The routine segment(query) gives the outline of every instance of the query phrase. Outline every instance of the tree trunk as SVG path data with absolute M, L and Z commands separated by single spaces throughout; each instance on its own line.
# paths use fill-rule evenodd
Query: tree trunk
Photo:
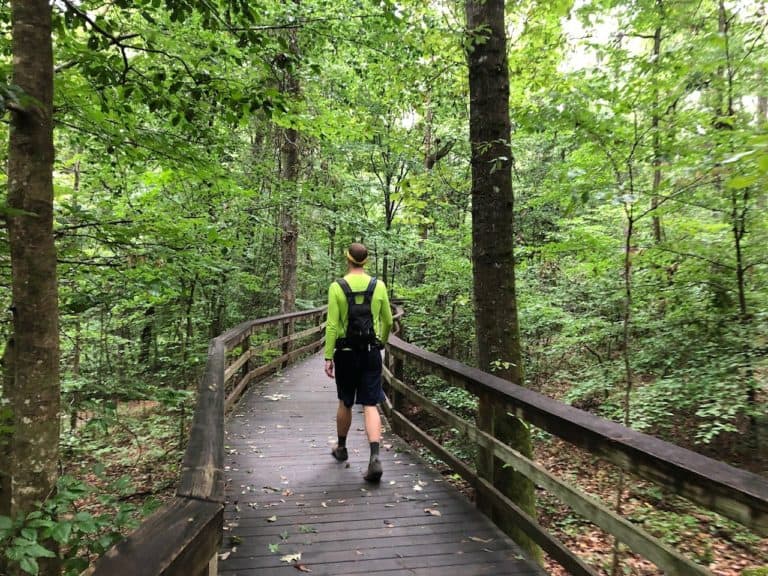
M 14 341 L 12 371 L 7 378 L 4 392 L 13 412 L 13 429 L 8 451 L 11 460 L 0 467 L 10 471 L 10 494 L 2 494 L 0 514 L 15 516 L 33 509 L 36 502 L 45 500 L 54 490 L 57 477 L 60 397 L 59 365 L 58 304 L 55 248 L 53 232 L 53 187 L 52 170 L 54 157 L 52 111 L 53 89 L 53 62 L 51 28 L 51 8 L 48 0 L 11 0 L 13 70 L 12 83 L 20 87 L 31 99 L 22 107 L 14 109 L 11 116 L 8 167 L 8 204 L 11 209 L 24 212 L 7 218 L 11 256 Z M 57 572 L 57 562 L 42 565 L 43 573 Z
M 144 325 L 141 332 L 140 341 L 139 363 L 143 371 L 148 371 L 150 367 L 150 362 L 154 329 L 155 317 L 155 310 L 154 306 L 149 306 L 145 311 L 144 315 L 145 319 Z
M 662 26 L 661 22 L 664 15 L 664 9 L 663 0 L 657 0 L 656 4 L 658 12 L 659 22 L 654 33 L 653 53 L 655 74 L 653 79 L 654 83 L 653 92 L 654 96 L 652 120 L 653 173 L 651 206 L 652 210 L 652 223 L 653 237 L 656 244 L 662 243 L 663 238 L 663 231 L 661 217 L 658 213 L 659 200 L 658 196 L 662 179 L 661 166 L 662 159 L 660 125 L 660 103 L 658 83 L 661 56 Z
M 299 132 L 291 127 L 282 131 L 282 139 L 280 152 L 281 160 L 280 167 L 283 184 L 288 193 L 283 205 L 280 218 L 282 231 L 281 246 L 281 293 L 280 308 L 281 312 L 291 312 L 295 310 L 297 283 L 297 258 L 299 230 L 296 209 L 299 196 L 298 191 L 300 167 L 299 152 Z M 296 30 L 290 30 L 288 34 L 289 44 L 289 53 L 286 58 L 282 91 L 289 99 L 297 99 L 300 94 L 300 85 L 296 71 L 300 54 Z M 299 6 L 299 0 L 294 0 L 294 5 Z
M 481 369 L 491 370 L 498 366 L 497 374 L 517 384 L 523 384 L 523 372 L 515 290 L 513 216 L 514 195 L 512 191 L 509 104 L 509 83 L 504 22 L 504 0 L 469 0 L 466 5 L 468 35 L 485 37 L 483 42 L 473 42 L 468 51 L 470 98 L 470 137 L 472 152 L 472 194 L 473 278 L 478 362 Z M 478 418 L 480 425 L 529 458 L 532 454 L 530 434 L 521 421 L 509 415 L 504 406 L 495 406 L 490 399 L 481 397 Z M 535 517 L 535 496 L 533 484 L 481 451 L 477 470 L 531 515 Z M 494 520 L 529 552 L 531 556 L 540 560 L 541 554 L 533 542 L 502 514 L 493 512 Z M 489 503 L 478 501 L 487 512 Z

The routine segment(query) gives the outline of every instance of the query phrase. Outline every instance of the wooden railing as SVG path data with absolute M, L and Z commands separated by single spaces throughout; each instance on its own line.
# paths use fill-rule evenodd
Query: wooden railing
M 634 551 L 655 564 L 669 576 L 710 575 L 709 571 L 617 514 L 595 499 L 557 477 L 497 439 L 491 430 L 459 417 L 420 394 L 416 386 L 405 382 L 408 373 L 413 381 L 423 374 L 438 376 L 450 385 L 460 387 L 502 409 L 509 419 L 516 417 L 608 461 L 626 471 L 742 524 L 759 535 L 768 535 L 768 480 L 566 405 L 492 375 L 414 346 L 395 336 L 389 336 L 385 373 L 388 401 L 384 407 L 394 431 L 400 435 L 415 438 L 474 487 L 485 502 L 491 502 L 494 509 L 513 518 L 519 528 L 572 575 L 595 576 L 596 572 L 513 503 L 504 493 L 504 489 L 455 456 L 407 417 L 404 407 L 407 402 L 414 404 L 467 437 L 487 459 L 495 457 L 559 499 L 583 517 L 616 537 Z
M 281 315 L 243 323 L 212 340 L 209 347 L 206 371 L 199 385 L 196 406 L 182 468 L 182 472 L 174 500 L 160 509 L 142 523 L 140 527 L 99 559 L 86 573 L 101 576 L 144 576 L 165 575 L 202 576 L 215 574 L 219 548 L 222 537 L 224 500 L 223 454 L 224 446 L 224 415 L 251 382 L 283 367 L 300 356 L 317 350 L 323 344 L 325 307 L 312 310 Z

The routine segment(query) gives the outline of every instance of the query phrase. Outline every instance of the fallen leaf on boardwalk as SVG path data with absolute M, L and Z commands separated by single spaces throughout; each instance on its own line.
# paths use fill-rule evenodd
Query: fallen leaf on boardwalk
M 418 484 L 423 487 L 428 485 L 428 482 L 420 480 L 419 479 Z
M 422 486 L 418 485 L 414 485 L 413 488 L 414 491 L 421 491 L 423 490 Z
M 395 507 L 395 504 L 389 503 L 387 504 L 385 504 L 386 509 L 387 508 L 390 508 Z
M 283 555 L 280 559 L 283 562 L 292 563 L 301 560 L 301 553 L 297 553 L 293 554 Z
M 275 515 L 272 516 L 266 519 L 267 522 L 276 522 L 277 520 L 277 516 Z
M 287 489 L 282 492 L 282 495 L 287 497 L 293 495 L 293 490 L 289 489 Z
M 305 565 L 303 564 L 298 563 L 293 566 L 299 571 L 302 572 L 312 572 L 312 570 Z
M 223 561 L 228 559 L 228 556 L 229 558 L 231 552 L 227 552 L 219 554 L 219 560 Z
M 269 545 L 268 543 L 268 548 L 271 553 L 275 553 L 279 552 L 279 547 L 281 546 L 277 543 L 270 543 Z
M 279 492 L 280 490 L 280 489 L 270 486 L 263 486 L 262 490 L 266 492 L 270 491 L 275 492 Z
M 327 508 L 327 506 L 326 502 L 321 502 L 321 506 L 324 508 Z
M 392 447 L 392 444 L 384 444 L 383 446 L 385 450 L 390 451 Z
M 484 539 L 477 537 L 471 536 L 470 535 L 469 540 L 480 543 L 488 543 L 493 541 L 493 538 L 485 539 Z
M 361 556 L 365 554 L 359 550 L 357 550 L 355 551 L 356 555 L 360 555 Z
M 242 543 L 242 539 L 238 536 L 234 535 L 229 537 L 229 542 L 230 540 L 230 545 L 234 546 L 238 545 Z
M 433 516 L 435 516 L 439 517 L 442 515 L 440 511 L 435 509 L 428 508 L 424 508 L 424 512 Z
M 384 523 L 385 527 L 390 528 L 394 528 L 395 526 L 391 521 L 385 520 Z
M 392 480 L 390 481 L 389 482 L 390 485 L 395 485 L 396 483 L 396 481 Z
M 301 525 L 300 528 L 300 532 L 303 533 L 317 533 L 317 529 L 311 526 Z
M 274 394 L 270 395 L 266 395 L 263 397 L 273 401 L 278 401 L 282 399 L 288 399 L 291 397 L 290 396 L 283 394 Z
M 280 536 L 281 540 L 285 541 L 286 540 L 288 539 L 289 535 L 288 531 L 285 531 L 281 532 L 279 536 Z

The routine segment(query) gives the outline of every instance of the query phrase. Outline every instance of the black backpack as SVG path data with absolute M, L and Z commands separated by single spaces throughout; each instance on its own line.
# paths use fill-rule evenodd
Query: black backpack
M 376 278 L 372 277 L 365 291 L 359 292 L 353 292 L 347 281 L 343 278 L 337 280 L 347 299 L 348 305 L 348 324 L 345 337 L 337 340 L 337 348 L 348 348 L 356 350 L 368 349 L 372 345 L 377 345 L 378 341 L 375 333 L 371 305 L 373 295 L 376 285 Z M 362 295 L 363 299 L 361 303 L 356 303 L 356 297 Z

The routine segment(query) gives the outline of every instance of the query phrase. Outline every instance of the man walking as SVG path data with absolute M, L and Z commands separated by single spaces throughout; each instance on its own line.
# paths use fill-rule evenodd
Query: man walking
M 340 462 L 348 459 L 346 441 L 352 418 L 352 406 L 356 403 L 363 406 L 365 429 L 370 446 L 370 458 L 365 480 L 371 482 L 379 482 L 383 472 L 379 456 L 379 449 L 381 437 L 381 421 L 377 406 L 384 398 L 382 387 L 382 360 L 380 351 L 387 340 L 392 326 L 392 316 L 385 284 L 363 271 L 368 258 L 368 250 L 362 243 L 352 243 L 346 253 L 348 268 L 345 277 L 332 283 L 329 288 L 325 346 L 325 373 L 332 379 L 335 373 L 339 403 L 336 416 L 338 441 L 331 454 Z

